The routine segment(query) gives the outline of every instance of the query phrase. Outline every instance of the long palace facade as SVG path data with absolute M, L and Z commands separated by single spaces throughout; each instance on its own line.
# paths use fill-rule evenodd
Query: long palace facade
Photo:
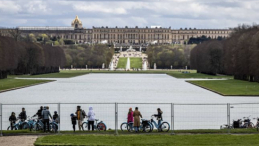
M 112 28 L 106 27 L 93 27 L 90 29 L 84 28 L 82 23 L 80 19 L 76 15 L 76 17 L 72 22 L 70 27 L 17 27 L 23 36 L 31 34 L 37 35 L 42 34 L 46 34 L 51 37 L 58 37 L 64 39 L 70 39 L 75 41 L 78 43 L 97 43 L 120 44 L 147 44 L 152 43 L 165 44 L 169 44 L 173 43 L 182 44 L 189 39 L 192 38 L 204 36 L 209 37 L 213 39 L 220 37 L 224 38 L 228 37 L 232 31 L 231 29 L 193 29 L 189 28 L 174 30 L 176 29 L 157 27 L 152 27 L 138 28 L 137 26 L 133 28 L 127 27 L 122 28 L 116 27 Z M 8 29 L 0 29 L 0 34 L 8 37 Z

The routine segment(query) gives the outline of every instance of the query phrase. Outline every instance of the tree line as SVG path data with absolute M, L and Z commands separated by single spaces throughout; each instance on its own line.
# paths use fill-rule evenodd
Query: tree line
M 214 40 L 205 42 L 195 47 L 191 52 L 191 69 L 197 69 L 197 71 L 201 73 L 212 74 L 214 75 L 219 74 L 234 75 L 234 78 L 237 79 L 249 81 L 254 81 L 259 82 L 259 27 L 257 26 L 242 25 L 234 29 L 234 31 L 228 39 L 221 41 Z
M 156 63 L 157 68 L 162 69 L 170 69 L 171 67 L 179 69 L 184 68 L 187 66 L 189 67 L 190 63 L 189 58 L 191 49 L 196 45 L 151 45 L 149 46 L 148 47 L 146 53 L 148 56 L 148 62 L 150 63 L 150 67 L 153 68 L 154 68 L 154 63 Z
M 74 68 L 86 68 L 86 64 L 88 68 L 102 68 L 102 64 L 104 63 L 106 68 L 108 67 L 111 61 L 114 54 L 114 49 L 112 48 L 110 48 L 106 45 L 99 44 L 97 45 L 78 45 L 62 46 L 63 50 L 64 49 L 66 56 L 67 64 L 66 62 L 66 67 L 69 68 L 70 68 L 72 64 Z
M 43 45 L 35 43 L 22 41 L 18 41 L 17 39 L 13 38 L 0 36 L 0 79 L 5 78 L 6 78 L 8 74 L 32 74 L 30 75 L 49 73 L 59 72 L 59 65 L 61 68 L 64 64 L 65 66 L 66 60 L 65 55 L 63 49 L 59 47 L 53 47 L 50 45 Z

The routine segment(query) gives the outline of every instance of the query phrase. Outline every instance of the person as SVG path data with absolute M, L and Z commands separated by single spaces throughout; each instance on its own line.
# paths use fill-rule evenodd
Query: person
M 163 121 L 162 115 L 163 113 L 161 109 L 159 107 L 157 110 L 158 114 L 154 114 L 153 116 L 155 116 L 157 118 L 158 122 L 158 126 L 160 126 L 162 119 Z
M 49 116 L 52 120 L 52 117 L 49 111 L 49 107 L 48 106 L 43 108 L 45 109 L 43 110 L 42 111 L 42 115 L 44 127 L 44 132 L 49 131 L 50 131 L 49 126 Z
M 77 117 L 79 130 L 80 132 L 82 127 L 82 122 L 84 119 L 86 115 L 85 113 L 81 108 L 81 106 L 77 106 L 77 111 L 75 113 Z
M 57 111 L 54 111 L 53 120 L 57 123 L 59 123 L 59 114 L 58 116 Z
M 43 108 L 43 106 L 40 106 L 40 108 L 37 112 L 33 117 L 38 116 L 38 120 L 42 119 L 42 115 L 41 115 Z
M 75 132 L 75 128 L 76 130 L 75 126 L 77 122 L 76 123 L 77 117 L 77 116 L 72 113 L 71 112 L 70 118 L 71 116 L 71 120 L 73 127 L 74 132 Z
M 13 130 L 16 120 L 17 120 L 14 112 L 12 112 L 10 117 L 9 118 L 11 130 Z
M 22 108 L 22 111 L 19 115 L 20 120 L 23 122 L 27 119 L 27 117 L 26 113 L 25 108 Z
M 92 131 L 94 131 L 94 124 L 95 118 L 95 114 L 93 110 L 93 107 L 89 107 L 88 118 L 88 131 L 90 131 L 90 125 L 92 127 Z
M 139 110 L 138 112 L 138 107 L 135 107 L 135 111 L 133 113 L 134 120 L 134 124 L 135 132 L 137 133 L 139 131 L 140 121 L 140 116 L 142 119 L 142 116 L 140 112 Z
M 128 124 L 134 121 L 133 118 L 133 113 L 132 108 L 130 108 L 128 113 L 127 122 Z M 130 128 L 132 129 L 132 124 L 130 124 Z

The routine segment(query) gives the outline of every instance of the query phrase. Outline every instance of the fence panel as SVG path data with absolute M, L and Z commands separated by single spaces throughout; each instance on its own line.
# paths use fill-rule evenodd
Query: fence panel
M 127 122 L 127 115 L 129 111 L 129 108 L 132 108 L 133 112 L 135 109 L 135 107 L 138 107 L 139 111 L 140 111 L 143 117 L 143 119 L 149 120 L 151 119 L 151 115 L 156 114 L 157 114 L 157 108 L 160 108 L 163 112 L 163 121 L 167 121 L 170 125 L 171 127 L 171 103 L 118 103 L 118 127 L 120 131 L 121 129 L 121 127 L 120 127 L 123 122 Z M 153 119 L 157 122 L 156 118 Z
M 251 124 L 255 126 L 257 122 L 257 117 L 259 117 L 259 104 L 257 103 L 239 103 L 237 104 L 230 104 L 230 124 L 233 124 L 233 121 L 237 121 L 239 119 L 244 120 L 244 117 L 249 117 L 249 118 L 253 124 Z M 244 124 L 243 122 L 242 125 Z
M 174 104 L 174 129 L 177 130 L 184 130 L 205 129 L 220 129 L 220 125 L 227 124 L 227 104 Z
M 26 115 L 31 117 L 37 113 L 37 112 L 40 108 L 40 106 L 49 106 L 49 110 L 52 116 L 54 113 L 54 111 L 58 111 L 58 104 L 3 104 L 2 107 L 2 116 L 3 130 L 8 130 L 6 129 L 10 126 L 9 117 L 13 111 L 14 112 L 15 112 L 16 117 L 18 117 L 22 110 L 22 108 L 25 108 L 26 114 Z
M 72 104 L 66 104 L 62 103 L 64 104 L 60 104 L 60 115 L 61 119 L 60 128 L 61 131 L 67 130 L 69 131 L 73 130 L 71 122 L 71 118 L 70 115 L 71 113 L 75 114 L 77 110 L 77 106 L 81 106 L 81 110 L 82 108 L 88 115 L 89 107 L 93 107 L 93 109 L 95 113 L 95 118 L 100 120 L 98 122 L 102 121 L 106 124 L 107 128 L 107 130 L 110 129 L 114 129 L 115 127 L 115 103 L 91 103 L 83 104 L 85 103 L 76 104 L 70 103 Z M 78 130 L 78 123 L 76 126 L 76 130 Z M 85 118 L 84 121 L 85 123 L 87 120 L 87 118 Z

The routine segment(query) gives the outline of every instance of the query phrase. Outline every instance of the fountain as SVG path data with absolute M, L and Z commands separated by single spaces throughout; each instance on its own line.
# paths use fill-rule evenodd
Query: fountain
M 113 59 L 110 64 L 110 70 L 114 70 Z
M 144 61 L 143 68 L 144 71 L 148 70 L 147 69 L 147 63 L 148 62 Z
M 130 49 L 125 50 L 128 52 L 134 52 L 135 51 L 131 45 L 129 48 Z
M 130 70 L 130 60 L 128 56 L 126 67 L 126 70 Z
M 140 53 L 142 51 L 142 47 L 140 45 Z
M 102 67 L 103 70 L 105 68 L 105 64 L 103 62 Z
M 154 70 L 156 70 L 157 66 L 156 67 L 156 63 L 154 63 Z
M 122 45 L 120 48 L 120 52 L 122 52 Z

